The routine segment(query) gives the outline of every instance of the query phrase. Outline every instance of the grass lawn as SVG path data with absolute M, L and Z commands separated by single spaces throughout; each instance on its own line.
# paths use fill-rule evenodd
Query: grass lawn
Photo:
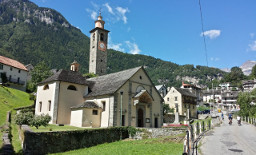
M 47 125 L 49 126 L 43 127 L 45 126 L 40 126 L 37 130 L 36 127 L 30 127 L 32 131 L 37 132 L 42 132 L 57 131 L 63 131 L 76 130 L 80 130 L 89 129 L 87 128 L 81 128 L 67 125 L 61 126 L 54 125 L 52 124 Z
M 1 148 L 3 144 L 2 137 L 3 134 L 0 130 L 0 138 L 1 136 L 0 145 L 0 155 L 1 153 Z
M 0 86 L 0 122 L 0 126 L 4 125 L 6 120 L 7 112 L 12 110 L 15 108 L 21 107 L 28 106 L 33 104 L 33 101 L 29 100 L 29 94 L 22 91 L 21 91 L 14 89 L 6 87 Z
M 22 152 L 21 142 L 19 138 L 18 125 L 16 125 L 13 119 L 16 112 L 14 110 L 12 113 L 11 131 L 12 137 L 12 145 L 16 154 L 21 154 Z
M 183 143 L 182 139 L 184 138 L 185 134 L 181 134 L 181 135 L 174 137 L 168 137 L 151 139 L 139 140 L 125 140 L 111 143 L 107 143 L 88 148 L 80 149 L 72 151 L 62 153 L 58 153 L 55 155 L 68 154 L 81 155 L 85 154 L 92 155 L 114 155 L 118 154 L 127 155 L 132 155 L 136 154 L 141 155 L 163 155 L 167 154 L 172 155 L 178 155 L 182 154 L 183 150 Z M 178 136 L 178 143 L 176 140 Z

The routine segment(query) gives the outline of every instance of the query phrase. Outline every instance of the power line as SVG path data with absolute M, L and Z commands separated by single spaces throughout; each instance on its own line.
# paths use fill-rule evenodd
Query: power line
M 207 49 L 205 36 L 204 31 L 203 18 L 202 14 L 202 10 L 200 0 L 199 1 L 200 12 L 201 18 L 201 23 L 202 31 L 204 42 L 205 55 L 206 59 L 207 66 L 208 68 L 208 62 Z

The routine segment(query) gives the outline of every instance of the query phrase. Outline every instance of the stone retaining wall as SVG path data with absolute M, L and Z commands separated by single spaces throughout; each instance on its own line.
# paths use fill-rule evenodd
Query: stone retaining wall
M 185 132 L 186 130 L 186 128 L 182 129 L 184 128 L 137 128 L 141 131 L 137 131 L 135 136 L 131 137 L 134 139 L 138 139 L 153 138 L 157 138 L 166 136 L 177 135 Z
M 94 129 L 90 129 L 71 131 L 48 132 L 33 132 L 26 130 L 23 128 L 20 133 L 21 135 L 20 136 L 23 142 L 23 153 L 26 154 L 44 154 L 62 152 L 83 148 L 89 147 L 108 142 L 112 142 L 127 138 L 129 137 L 128 131 L 128 127 L 112 127 L 114 128 Z

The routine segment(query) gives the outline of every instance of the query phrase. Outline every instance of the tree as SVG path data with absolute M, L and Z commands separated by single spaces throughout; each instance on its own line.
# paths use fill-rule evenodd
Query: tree
M 48 115 L 41 114 L 43 115 L 35 115 L 33 119 L 29 121 L 30 126 L 35 126 L 38 130 L 38 127 L 42 126 L 46 127 L 50 121 L 51 119 L 51 117 L 47 114 Z
M 239 113 L 241 116 L 245 116 L 247 117 L 251 114 L 251 110 L 252 106 L 250 103 L 252 102 L 251 94 L 249 93 L 240 93 L 238 96 L 237 102 L 240 107 L 240 109 Z
M 174 112 L 174 108 L 170 108 L 168 104 L 164 104 L 163 107 L 163 115 L 165 115 L 169 113 L 170 112 L 174 113 L 172 112 Z
M 242 68 L 236 67 L 232 67 L 231 70 L 231 72 L 225 76 L 225 81 L 227 82 L 231 82 L 232 85 L 236 86 L 241 87 L 242 83 L 240 82 L 245 79 L 246 79 L 246 77 L 243 73 L 241 69 Z
M 36 87 L 38 83 L 44 80 L 52 75 L 52 73 L 51 73 L 49 68 L 43 60 L 42 62 L 38 63 L 34 68 L 31 73 L 32 77 L 31 81 L 28 82 L 27 89 L 30 92 L 34 92 L 36 89 Z
M 91 78 L 99 76 L 93 73 L 86 73 L 82 75 L 84 76 L 82 77 Z
M 256 77 L 256 65 L 254 65 L 252 69 L 252 71 L 250 75 L 250 79 L 255 79 Z
M 14 119 L 16 124 L 20 126 L 24 124 L 29 125 L 29 122 L 33 119 L 34 115 L 32 112 L 24 112 L 26 113 L 21 112 L 20 113 L 15 115 Z

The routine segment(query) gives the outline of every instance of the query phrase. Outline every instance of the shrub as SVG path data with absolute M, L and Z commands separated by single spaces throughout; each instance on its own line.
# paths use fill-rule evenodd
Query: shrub
M 42 126 L 46 127 L 50 121 L 51 119 L 51 117 L 47 114 L 48 115 L 41 114 L 43 115 L 35 115 L 33 119 L 29 121 L 30 126 L 35 126 L 38 130 L 38 127 Z
M 25 112 L 27 113 L 20 112 L 20 113 L 15 115 L 14 119 L 16 124 L 21 126 L 23 124 L 29 125 L 29 123 L 33 118 L 34 116 L 32 112 Z

